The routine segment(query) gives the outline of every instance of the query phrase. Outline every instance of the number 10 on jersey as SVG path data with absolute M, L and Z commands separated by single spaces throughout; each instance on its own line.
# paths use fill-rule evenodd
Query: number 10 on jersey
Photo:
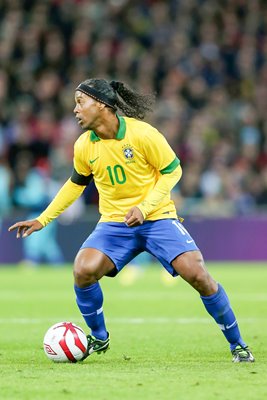
M 124 184 L 126 181 L 126 175 L 124 170 L 122 166 L 118 164 L 113 167 L 109 166 L 108 165 L 107 170 L 109 175 L 109 179 L 110 179 L 112 185 L 115 185 L 115 181 L 116 182 L 119 184 Z

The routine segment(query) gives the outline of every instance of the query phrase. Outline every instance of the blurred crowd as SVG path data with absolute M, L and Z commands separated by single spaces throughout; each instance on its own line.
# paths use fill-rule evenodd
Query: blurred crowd
M 265 212 L 267 208 L 267 2 L 262 0 L 168 0 L 0 0 L 0 217 L 18 210 L 38 213 L 46 206 L 62 183 L 69 177 L 72 169 L 73 143 L 81 132 L 73 116 L 75 86 L 88 77 L 98 77 L 121 80 L 142 93 L 156 92 L 157 98 L 154 112 L 148 118 L 165 136 L 181 160 L 184 173 L 181 182 L 174 191 L 174 197 L 181 215 L 231 216 Z M 98 202 L 94 187 L 88 187 L 83 198 L 84 205 Z

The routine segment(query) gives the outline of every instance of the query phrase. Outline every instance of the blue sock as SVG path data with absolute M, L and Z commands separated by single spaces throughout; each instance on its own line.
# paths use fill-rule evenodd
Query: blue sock
M 201 298 L 207 311 L 215 320 L 219 326 L 223 333 L 226 338 L 230 344 L 230 350 L 233 350 L 239 344 L 245 347 L 246 345 L 241 336 L 238 326 L 237 321 L 232 309 L 227 295 L 222 286 L 219 283 L 218 287 L 218 291 L 214 294 L 210 296 L 201 296 Z
M 85 288 L 80 288 L 75 285 L 74 287 L 76 294 L 76 301 L 81 313 L 83 316 L 86 323 L 91 330 L 93 337 L 94 335 L 97 339 L 104 340 L 108 337 L 108 335 L 105 324 L 103 310 L 103 294 L 99 283 L 97 282 Z

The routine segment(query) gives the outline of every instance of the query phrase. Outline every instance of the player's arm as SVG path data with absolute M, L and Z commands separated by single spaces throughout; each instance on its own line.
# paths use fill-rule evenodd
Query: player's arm
M 70 179 L 64 184 L 55 197 L 49 205 L 40 216 L 36 218 L 43 226 L 45 226 L 50 222 L 56 218 L 81 196 L 85 188 L 89 183 L 91 179 L 91 176 L 88 177 L 80 175 L 74 170 L 74 171 Z
M 83 147 L 79 138 L 74 147 L 74 169 L 72 175 L 62 187 L 52 201 L 39 217 L 34 220 L 24 221 L 17 222 L 9 228 L 9 232 L 17 229 L 17 238 L 28 236 L 34 232 L 40 230 L 57 217 L 64 211 L 76 200 L 80 197 L 86 187 L 90 182 L 92 178 L 91 172 L 89 168 L 83 160 Z
M 170 193 L 173 188 L 179 181 L 182 175 L 182 169 L 179 164 L 172 172 L 168 173 L 163 173 L 158 180 L 153 190 L 149 194 L 143 202 L 137 206 L 141 211 L 145 219 L 150 212 L 158 205 L 163 201 L 166 196 Z
M 40 230 L 44 227 L 50 222 L 56 218 L 72 204 L 76 200 L 80 197 L 84 190 L 87 185 L 90 182 L 91 176 L 85 176 L 79 175 L 74 169 L 74 171 L 70 179 L 64 184 L 55 197 L 52 201 L 39 217 L 38 216 L 35 220 L 23 221 L 18 222 L 10 227 L 9 230 L 10 231 L 17 229 L 17 238 L 24 237 L 28 236 L 34 232 Z
M 182 169 L 179 163 L 174 170 L 168 173 L 163 173 L 158 180 L 155 186 L 143 202 L 132 208 L 126 215 L 125 220 L 128 226 L 134 226 L 142 223 L 155 207 L 160 204 L 178 182 L 182 175 Z M 179 161 L 176 158 L 174 162 L 175 164 Z
M 154 208 L 158 206 L 170 192 L 180 179 L 182 175 L 182 169 L 180 165 L 180 161 L 176 156 L 174 152 L 166 140 L 164 136 L 155 129 L 151 127 L 149 130 L 142 135 L 142 140 L 139 144 L 140 148 L 148 163 L 154 167 L 155 169 L 159 171 L 159 177 L 153 189 L 143 201 L 135 207 L 131 208 L 124 219 L 128 226 L 133 226 L 141 224 L 146 217 L 152 212 Z

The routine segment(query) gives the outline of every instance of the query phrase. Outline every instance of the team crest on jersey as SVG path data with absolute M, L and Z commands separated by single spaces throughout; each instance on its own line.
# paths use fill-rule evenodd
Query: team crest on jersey
M 128 144 L 124 146 L 123 147 L 123 151 L 124 155 L 127 160 L 130 160 L 134 158 L 134 152 L 132 147 Z

